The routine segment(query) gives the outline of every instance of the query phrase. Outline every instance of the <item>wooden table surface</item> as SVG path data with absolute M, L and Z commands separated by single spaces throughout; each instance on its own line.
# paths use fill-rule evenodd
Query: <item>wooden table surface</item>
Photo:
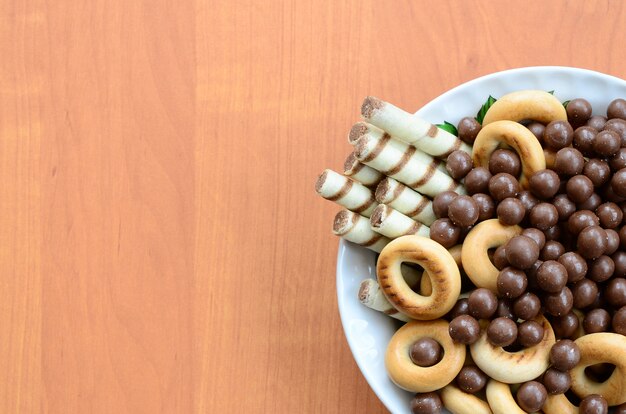
M 349 149 L 345 134 L 358 116 L 361 99 L 371 93 L 412 111 L 457 84 L 494 71 L 529 65 L 566 65 L 590 68 L 626 78 L 626 52 L 621 31 L 626 12 L 620 1 L 339 1 L 133 1 L 1 0 L 0 5 L 0 243 L 0 413 L 238 413 L 245 412 L 378 413 L 386 411 L 362 377 L 351 356 L 339 320 L 335 290 L 336 240 L 329 231 L 337 207 L 315 195 L 314 179 L 326 166 L 339 170 Z

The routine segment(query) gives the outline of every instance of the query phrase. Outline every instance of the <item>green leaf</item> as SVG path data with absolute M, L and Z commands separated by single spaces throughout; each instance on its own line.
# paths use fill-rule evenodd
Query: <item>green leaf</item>
M 478 112 L 475 118 L 481 125 L 482 123 L 485 115 L 489 109 L 496 101 L 497 100 L 490 95 L 486 101 L 482 106 Z
M 565 101 L 562 103 L 565 108 L 567 108 L 568 103 L 569 105 L 570 100 L 566 100 L 568 101 Z
M 458 136 L 458 132 L 456 127 L 452 124 L 445 120 L 443 124 L 437 124 L 436 126 L 441 129 L 452 134 L 456 136 Z
M 552 90 L 547 92 L 550 93 L 548 94 L 554 95 L 554 92 L 556 91 Z

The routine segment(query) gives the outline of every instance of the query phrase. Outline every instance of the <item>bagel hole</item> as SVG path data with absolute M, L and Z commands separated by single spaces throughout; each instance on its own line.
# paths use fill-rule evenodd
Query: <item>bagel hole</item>
M 514 343 L 508 346 L 502 348 L 507 352 L 512 353 L 515 353 L 521 351 L 525 349 L 519 342 L 520 341 L 515 341 Z
M 599 383 L 605 382 L 611 376 L 614 371 L 616 367 L 614 364 L 606 363 L 602 363 L 589 366 L 584 371 L 586 376 L 592 381 Z
M 578 406 L 580 405 L 581 399 L 575 394 L 571 388 L 567 391 L 566 391 L 564 395 L 573 405 Z
M 422 296 L 430 296 L 432 293 L 432 289 L 429 290 L 430 286 L 430 281 L 428 275 L 424 271 L 422 267 L 414 263 L 402 263 L 401 270 L 403 278 L 412 291 Z
M 497 248 L 491 248 L 487 250 L 487 254 L 489 259 L 491 263 L 495 266 L 494 260 L 494 256 L 496 249 Z

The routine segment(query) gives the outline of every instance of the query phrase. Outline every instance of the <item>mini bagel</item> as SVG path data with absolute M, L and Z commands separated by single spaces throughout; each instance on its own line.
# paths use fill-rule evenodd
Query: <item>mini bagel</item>
M 546 414 L 579 414 L 579 408 L 572 404 L 567 397 L 563 394 L 558 394 L 556 395 L 548 395 L 546 402 L 542 408 L 542 411 Z
M 478 287 L 486 288 L 497 293 L 497 279 L 499 271 L 492 263 L 488 255 L 488 250 L 492 248 L 496 248 L 504 244 L 513 237 L 521 234 L 522 228 L 518 226 L 504 226 L 496 219 L 491 219 L 482 222 L 475 226 L 467 235 L 461 252 L 463 268 L 465 272 L 474 284 Z
M 487 332 L 484 328 L 480 337 L 474 344 L 470 345 L 470 349 L 473 360 L 480 369 L 492 378 L 498 381 L 509 384 L 516 384 L 532 380 L 540 376 L 549 367 L 549 353 L 555 342 L 555 336 L 550 324 L 542 314 L 533 319 L 544 327 L 544 337 L 538 344 L 516 352 L 508 352 L 501 347 L 494 346 L 487 339 Z
M 444 406 L 448 410 L 453 414 L 493 414 L 488 403 L 479 398 L 473 394 L 465 393 L 451 382 L 440 391 L 440 395 Z
M 502 120 L 493 122 L 483 127 L 478 134 L 474 143 L 472 156 L 475 166 L 488 168 L 489 161 L 492 154 L 502 143 L 505 143 L 514 149 L 520 157 L 522 169 L 521 176 L 519 180 L 520 184 L 524 187 L 528 187 L 528 178 L 537 171 L 545 169 L 546 165 L 543 148 L 533 133 L 524 126 L 516 122 L 508 120 Z
M 483 121 L 483 126 L 487 125 L 500 120 L 508 120 L 518 122 L 524 120 L 532 120 L 540 122 L 544 124 L 557 120 L 567 121 L 567 114 L 565 109 L 561 102 L 553 95 L 547 92 L 540 90 L 522 90 L 507 94 L 499 98 L 489 109 L 485 115 Z
M 525 411 L 519 407 L 513 396 L 509 385 L 492 379 L 488 383 L 486 389 L 486 394 L 489 405 L 494 414 L 525 414 Z
M 573 391 L 581 398 L 591 394 L 601 394 L 607 401 L 609 406 L 618 405 L 626 402 L 626 336 L 614 333 L 603 332 L 585 335 L 575 340 L 580 350 L 581 358 L 579 364 L 570 371 Z M 586 376 L 584 368 L 601 363 L 615 364 L 615 369 L 609 378 L 601 383 L 593 381 Z
M 440 244 L 430 239 L 421 236 L 409 235 L 395 239 L 384 247 L 377 261 L 377 275 L 379 283 L 386 297 L 395 308 L 414 319 L 421 320 L 432 320 L 444 316 L 454 305 L 459 295 L 461 287 L 460 273 L 452 255 Z M 403 262 L 409 262 L 417 264 L 423 267 L 429 278 L 432 286 L 432 294 L 428 296 L 421 295 L 413 291 L 403 278 L 400 267 Z
M 454 343 L 448 334 L 448 322 L 443 319 L 431 321 L 415 321 L 409 322 L 400 328 L 392 337 L 388 345 L 385 356 L 385 364 L 389 377 L 395 384 L 404 389 L 413 392 L 429 392 L 438 390 L 450 383 L 458 374 L 463 366 L 466 354 L 465 345 Z M 413 363 L 409 355 L 409 350 L 413 343 L 424 337 L 433 338 L 443 347 L 443 357 L 438 363 L 430 367 L 421 367 Z

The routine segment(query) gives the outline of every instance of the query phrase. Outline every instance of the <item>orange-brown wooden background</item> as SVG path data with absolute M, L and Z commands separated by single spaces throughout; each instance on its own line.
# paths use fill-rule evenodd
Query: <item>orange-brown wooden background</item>
M 526 65 L 569 65 L 595 69 L 626 78 L 626 50 L 623 46 L 626 9 L 621 1 L 389 1 L 89 0 L 0 0 L 0 413 L 179 413 L 304 412 L 379 413 L 385 411 L 358 371 L 341 330 L 335 296 L 336 239 L 329 232 L 336 206 L 317 198 L 312 184 L 324 167 L 339 169 L 348 150 L 345 133 L 357 118 L 361 98 L 371 93 L 412 111 L 449 88 L 483 74 Z

